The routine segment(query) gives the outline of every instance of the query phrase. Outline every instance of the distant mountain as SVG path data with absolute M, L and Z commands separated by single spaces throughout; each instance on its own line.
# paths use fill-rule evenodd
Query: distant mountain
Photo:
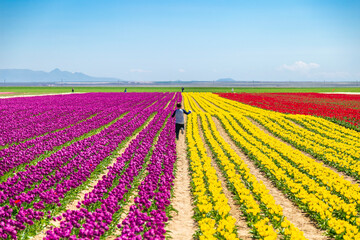
M 235 82 L 237 81 L 231 78 L 222 78 L 215 81 L 218 82 Z
M 124 82 L 124 80 L 119 79 L 115 78 L 99 77 L 94 77 L 78 72 L 73 73 L 66 71 L 62 71 L 57 68 L 49 72 L 28 70 L 29 69 L 0 69 L 0 81 L 13 82 Z

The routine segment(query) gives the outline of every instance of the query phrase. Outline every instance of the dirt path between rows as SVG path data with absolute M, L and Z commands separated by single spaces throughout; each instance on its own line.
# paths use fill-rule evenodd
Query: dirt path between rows
M 205 111 L 204 110 L 195 99 L 194 97 L 190 96 L 188 97 L 191 97 L 192 100 L 202 112 L 207 112 Z
M 177 153 L 176 170 L 177 168 L 173 189 L 173 196 L 171 200 L 171 204 L 179 213 L 173 213 L 173 218 L 169 221 L 169 225 L 164 228 L 168 231 L 171 238 L 176 240 L 189 239 L 193 239 L 192 235 L 196 232 L 197 226 L 196 222 L 192 218 L 194 214 L 193 207 L 193 200 L 191 194 L 191 188 L 190 183 L 191 179 L 189 169 L 189 161 L 187 157 L 187 146 L 185 141 L 186 135 L 186 127 L 184 133 L 184 134 L 179 133 L 179 140 L 176 141 L 176 149 Z M 187 120 L 187 116 L 185 114 L 185 124 Z M 182 106 L 184 106 L 184 101 L 182 98 Z
M 132 193 L 128 200 L 123 207 L 123 211 L 120 216 L 120 218 L 117 224 L 121 224 L 125 219 L 128 215 L 130 211 L 130 207 L 136 203 L 134 201 L 137 196 L 138 196 L 139 190 L 138 188 L 141 184 L 144 179 L 148 174 L 147 167 L 150 162 L 151 157 L 145 164 L 144 169 L 145 167 L 145 170 L 141 175 L 139 180 L 138 180 L 140 184 L 138 187 L 132 190 Z M 121 235 L 121 231 L 118 227 L 110 236 L 105 239 L 109 240 L 113 240 L 116 239 L 118 235 Z M 159 137 L 158 135 L 154 140 L 152 148 L 155 149 L 155 147 L 157 143 L 161 133 L 160 131 Z
M 173 100 L 176 95 L 176 93 L 174 93 L 172 99 L 171 98 L 163 109 L 165 110 L 169 105 L 172 100 Z
M 352 177 L 347 175 L 344 173 L 339 171 L 335 168 L 328 165 L 322 161 L 317 159 L 310 154 L 299 149 L 298 149 L 289 143 L 274 135 L 263 126 L 251 118 L 247 117 L 251 122 L 264 132 L 270 136 L 278 140 L 291 147 L 299 151 L 304 155 L 312 159 L 318 163 L 320 163 L 322 166 L 327 168 L 331 170 L 341 176 L 346 180 L 350 181 L 352 184 L 356 184 L 359 185 L 360 183 L 360 181 L 359 181 Z M 299 125 L 297 125 L 300 127 L 303 127 Z
M 195 221 L 192 218 L 194 214 L 193 209 L 190 183 L 189 162 L 187 158 L 187 146 L 185 142 L 185 138 L 186 130 L 184 135 L 180 133 L 179 138 L 176 142 L 177 159 L 176 164 L 177 169 L 173 188 L 174 192 L 171 201 L 172 206 L 179 212 L 177 213 L 173 212 L 173 218 L 169 221 L 169 225 L 165 227 L 166 229 L 173 240 L 184 240 L 193 239 L 193 235 L 197 228 Z
M 90 193 L 101 179 L 105 176 L 106 176 L 110 169 L 106 168 L 104 172 L 98 176 L 98 178 L 90 183 L 89 187 L 78 194 L 77 201 L 74 201 L 67 205 L 65 212 L 68 210 L 77 210 L 76 205 L 77 207 L 78 203 L 84 199 L 85 194 Z M 141 131 L 139 131 L 139 132 L 131 137 L 128 141 L 113 158 L 111 162 L 108 166 L 108 167 L 112 166 L 116 163 L 116 159 L 122 155 L 125 151 L 128 146 L 130 145 L 131 141 L 137 137 Z M 38 234 L 31 239 L 36 240 L 38 240 L 43 239 L 46 235 L 46 231 L 48 231 L 52 225 L 56 227 L 60 227 L 60 221 L 56 221 L 52 220 L 48 226 Z M 150 116 L 148 123 L 145 124 L 143 128 L 144 129 L 147 127 L 154 117 L 153 115 L 151 118 Z M 63 212 L 58 215 L 58 216 L 62 216 Z
M 234 217 L 236 220 L 237 233 L 240 238 L 244 240 L 248 240 L 253 239 L 251 232 L 250 234 L 251 229 L 247 226 L 247 223 L 245 217 L 244 217 L 239 205 L 238 205 L 234 199 L 234 194 L 229 190 L 228 189 L 226 185 L 227 180 L 226 179 L 223 175 L 221 169 L 219 168 L 209 147 L 206 143 L 203 131 L 202 131 L 200 119 L 198 116 L 198 123 L 200 136 L 202 140 L 205 144 L 206 151 L 208 156 L 212 159 L 212 165 L 216 171 L 217 175 L 222 187 L 223 192 L 228 200 L 228 203 L 230 207 L 230 215 Z
M 272 182 L 266 178 L 265 174 L 259 170 L 253 162 L 241 151 L 230 137 L 222 126 L 220 122 L 216 117 L 212 117 L 213 121 L 214 121 L 218 131 L 225 141 L 229 143 L 232 149 L 240 156 L 250 169 L 250 173 L 254 175 L 258 180 L 263 182 L 270 194 L 274 197 L 275 201 L 278 205 L 282 206 L 283 210 L 283 215 L 299 229 L 304 232 L 305 237 L 311 240 L 319 240 L 332 239 L 325 236 L 325 232 L 320 229 L 316 228 L 315 223 L 311 219 L 306 216 L 307 214 L 303 212 L 278 189 L 274 186 Z
M 46 94 L 37 94 L 39 95 L 33 94 L 29 95 L 23 94 L 16 95 L 16 94 L 12 95 L 8 96 L 10 95 L 4 96 L 0 96 L 0 99 L 12 98 L 19 97 L 31 97 L 46 96 L 59 95 L 76 94 L 82 94 L 86 92 L 77 92 L 75 93 L 69 92 L 65 93 L 56 93 L 50 94 L 52 93 Z
M 291 119 L 287 118 L 285 119 L 291 122 L 291 123 L 300 128 L 306 131 L 309 131 L 314 133 L 316 134 L 320 134 L 312 131 L 313 130 L 308 129 L 295 121 Z M 345 140 L 342 143 L 352 147 L 354 147 L 354 145 L 351 145 L 353 144 L 346 142 L 350 139 L 343 136 L 341 136 L 341 139 Z M 350 136 L 353 137 L 354 137 L 360 140 L 359 138 L 355 136 Z M 329 137 L 330 139 L 334 139 L 335 138 Z M 353 140 L 351 139 L 351 141 L 355 141 Z

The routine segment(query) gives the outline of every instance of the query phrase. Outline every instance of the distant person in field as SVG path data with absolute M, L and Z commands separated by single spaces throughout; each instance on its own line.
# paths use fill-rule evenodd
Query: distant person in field
M 184 92 L 184 87 L 182 87 L 182 92 Z
M 125 88 L 124 93 L 128 92 L 127 91 L 127 88 Z
M 182 135 L 184 132 L 184 114 L 188 115 L 189 113 L 190 115 L 191 111 L 190 109 L 187 113 L 187 111 L 183 109 L 181 109 L 181 103 L 177 103 L 177 109 L 173 112 L 172 117 L 175 117 L 176 121 L 176 126 L 175 130 L 176 134 L 176 138 L 178 141 L 179 137 L 179 133 L 181 129 Z
M 72 88 L 72 93 L 74 93 L 74 88 Z

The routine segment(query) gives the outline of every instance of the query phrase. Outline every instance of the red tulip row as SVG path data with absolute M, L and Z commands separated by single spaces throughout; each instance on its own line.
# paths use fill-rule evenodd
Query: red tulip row
M 261 108 L 286 113 L 310 115 L 325 117 L 346 126 L 351 126 L 360 127 L 360 95 L 336 94 L 306 93 L 218 93 L 219 96 Z

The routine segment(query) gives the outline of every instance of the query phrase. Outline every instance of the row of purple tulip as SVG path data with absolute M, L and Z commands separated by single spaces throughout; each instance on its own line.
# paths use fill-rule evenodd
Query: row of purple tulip
M 174 107 L 176 102 L 182 97 L 179 93 L 164 111 L 158 113 L 146 128 L 142 130 L 125 151 L 116 161 L 107 174 L 97 184 L 91 192 L 85 195 L 84 199 L 78 205 L 79 210 L 69 210 L 55 220 L 60 220 L 60 227 L 48 231 L 46 239 L 56 239 L 65 238 L 74 239 L 78 238 L 85 239 L 98 239 L 109 231 L 115 229 L 123 210 L 124 205 L 128 202 L 128 198 L 134 189 L 138 186 L 137 181 L 145 170 L 150 153 L 152 155 L 148 169 L 153 169 L 162 165 L 159 161 L 155 167 L 152 161 L 159 158 L 160 152 L 173 163 L 176 158 L 176 153 L 174 139 L 174 124 L 172 120 L 167 121 L 164 125 L 164 121 L 169 117 L 169 113 Z M 163 126 L 165 125 L 164 129 L 161 133 L 154 153 L 152 153 L 151 147 L 154 143 L 155 137 Z M 171 135 L 172 139 L 165 139 L 164 135 L 168 136 Z M 168 146 L 160 151 L 161 146 Z
M 165 224 L 168 220 L 167 212 L 166 211 L 170 204 L 171 192 L 174 178 L 174 164 L 176 160 L 176 150 L 174 124 L 169 121 L 166 125 L 158 140 L 156 147 L 150 160 L 150 163 L 147 168 L 148 175 L 144 179 L 138 189 L 139 190 L 138 195 L 134 200 L 135 204 L 130 207 L 130 210 L 126 218 L 118 226 L 122 231 L 121 236 L 116 240 L 133 239 L 165 239 Z
M 155 96 L 148 93 L 142 94 L 135 93 L 131 95 L 138 95 L 135 99 L 131 96 L 122 94 L 115 95 L 110 93 L 88 93 L 86 94 L 58 95 L 37 97 L 19 98 L 0 99 L 0 130 L 2 133 L 0 136 L 0 147 L 2 147 L 23 141 L 61 129 L 68 127 L 78 122 L 104 110 L 116 106 L 121 106 L 126 105 L 127 107 L 132 106 L 139 102 L 139 99 L 149 96 L 153 97 Z
M 3 146 L 21 141 L 59 129 L 63 128 L 89 117 L 97 112 L 99 110 L 89 104 L 82 104 L 78 94 L 74 95 L 67 95 L 62 97 L 56 96 L 32 97 L 28 98 L 21 98 L 1 99 L 0 109 L 3 114 L 0 118 L 0 129 L 3 133 L 0 137 L 0 146 Z
M 136 102 L 132 101 L 122 101 L 120 105 L 107 107 L 102 110 L 93 117 L 80 122 L 69 128 L 67 128 L 57 132 L 53 132 L 49 134 L 35 138 L 17 145 L 13 145 L 7 148 L 0 150 L 0 176 L 2 176 L 6 173 L 8 173 L 3 179 L 9 177 L 10 173 L 17 170 L 16 167 L 30 163 L 40 156 L 45 157 L 43 154 L 46 152 L 51 152 L 56 148 L 69 142 L 74 141 L 78 138 L 82 139 L 84 134 L 89 135 L 93 131 L 115 120 L 119 115 L 131 110 L 133 106 Z M 153 96 L 145 100 L 143 104 L 144 106 L 149 105 L 155 101 L 157 96 Z M 110 98 L 106 98 L 107 102 L 115 102 Z M 82 98 L 82 95 L 78 96 Z M 98 103 L 93 105 L 97 105 L 100 103 Z M 99 109 L 98 105 L 96 109 Z
M 71 144 L 70 146 L 65 147 L 46 158 L 41 160 L 34 165 L 26 167 L 24 171 L 18 172 L 4 182 L 0 184 L 0 238 L 11 238 L 16 239 L 20 232 L 28 231 L 31 236 L 36 232 L 29 232 L 29 228 L 33 225 L 37 225 L 37 229 L 41 225 L 48 224 L 52 216 L 57 215 L 60 210 L 59 206 L 75 198 L 74 194 L 78 192 L 90 178 L 95 178 L 100 174 L 99 169 L 104 169 L 109 162 L 112 154 L 125 139 L 133 134 L 134 130 L 140 127 L 151 114 L 157 111 L 160 111 L 173 96 L 164 94 L 156 97 L 161 97 L 165 101 L 160 101 L 156 104 L 149 106 L 149 99 L 154 98 L 154 94 L 149 94 L 144 100 L 144 95 L 133 94 L 131 107 L 128 100 L 129 98 L 124 99 L 124 104 L 117 107 L 110 107 L 113 113 L 109 113 L 110 119 L 104 117 L 98 120 L 104 125 L 112 118 L 117 117 L 124 112 L 129 112 L 125 116 L 103 130 L 99 133 Z M 107 98 L 114 99 L 122 99 L 118 96 L 123 94 L 105 94 Z

